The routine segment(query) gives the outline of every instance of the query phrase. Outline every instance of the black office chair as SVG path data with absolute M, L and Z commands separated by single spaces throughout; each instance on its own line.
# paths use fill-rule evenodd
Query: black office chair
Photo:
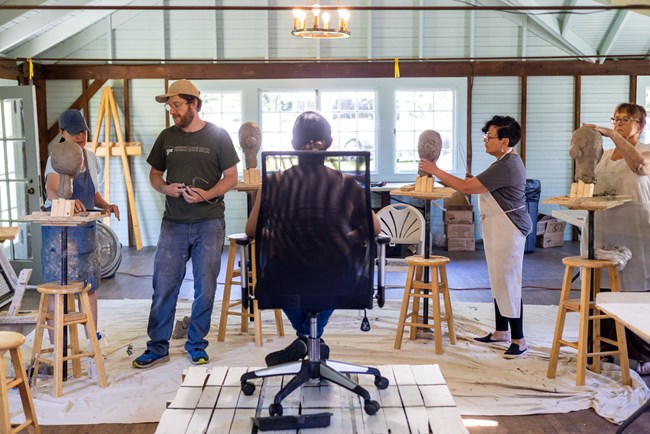
M 246 396 L 253 394 L 256 387 L 251 379 L 288 375 L 295 375 L 276 395 L 268 410 L 271 416 L 283 416 L 282 399 L 311 379 L 326 379 L 356 393 L 364 399 L 364 411 L 373 416 L 380 408 L 380 403 L 371 399 L 368 391 L 351 380 L 346 374 L 367 374 L 375 376 L 374 384 L 380 389 L 388 388 L 389 381 L 374 368 L 320 358 L 320 341 L 317 337 L 318 312 L 325 309 L 372 309 L 374 295 L 373 280 L 377 245 L 373 230 L 370 203 L 369 152 L 339 152 L 297 151 L 293 152 L 262 152 L 262 173 L 261 206 L 256 230 L 257 280 L 255 294 L 261 309 L 300 308 L 308 312 L 310 320 L 310 335 L 308 339 L 308 356 L 304 360 L 273 366 L 244 374 L 241 378 L 241 389 Z M 360 211 L 355 212 L 350 226 L 351 203 L 363 203 Z M 377 297 L 379 304 L 384 304 L 383 289 L 380 285 Z

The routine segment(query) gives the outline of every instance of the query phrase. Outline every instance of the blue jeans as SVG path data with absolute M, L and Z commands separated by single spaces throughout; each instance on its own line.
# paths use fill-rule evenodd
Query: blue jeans
M 301 309 L 283 309 L 284 313 L 290 321 L 293 327 L 296 331 L 296 335 L 299 337 L 308 337 L 310 333 L 310 322 L 308 313 Z M 317 337 L 320 338 L 329 319 L 333 312 L 333 309 L 320 311 L 317 323 Z
M 190 257 L 192 261 L 194 284 L 194 300 L 192 305 L 186 350 L 197 348 L 204 349 L 208 346 L 208 341 L 204 339 L 210 329 L 211 319 L 223 247 L 226 221 L 222 218 L 195 223 L 174 223 L 163 219 L 154 264 L 152 303 L 149 318 L 147 332 L 150 339 L 147 343 L 147 349 L 158 355 L 167 355 L 175 317 L 176 305 L 181 285 L 186 273 L 186 265 Z

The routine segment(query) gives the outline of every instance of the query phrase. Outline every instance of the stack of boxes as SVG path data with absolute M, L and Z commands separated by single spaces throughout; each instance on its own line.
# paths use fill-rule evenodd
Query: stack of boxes
M 473 207 L 466 199 L 464 195 L 457 194 L 451 198 L 445 200 L 444 222 L 447 246 L 447 251 L 475 251 L 475 231 Z

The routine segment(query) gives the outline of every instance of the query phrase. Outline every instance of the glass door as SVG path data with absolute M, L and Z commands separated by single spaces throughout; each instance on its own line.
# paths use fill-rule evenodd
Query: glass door
M 2 243 L 2 252 L 12 265 L 16 273 L 25 268 L 33 269 L 31 282 L 41 282 L 41 265 L 40 256 L 41 246 L 40 225 L 18 222 L 18 217 L 40 210 L 41 202 L 39 151 L 36 118 L 35 91 L 34 86 L 19 86 L 15 87 L 0 87 L 0 226 L 19 226 L 19 232 L 16 239 Z

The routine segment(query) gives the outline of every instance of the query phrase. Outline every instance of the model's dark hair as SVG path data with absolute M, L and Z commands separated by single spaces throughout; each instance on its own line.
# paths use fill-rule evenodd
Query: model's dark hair
M 647 113 L 644 107 L 636 104 L 630 103 L 622 103 L 617 105 L 614 111 L 614 117 L 618 112 L 623 113 L 627 115 L 632 118 L 636 119 L 639 123 L 641 127 L 641 130 L 645 129 Z
M 192 95 L 183 94 L 179 94 L 178 96 L 183 99 L 189 104 L 191 104 L 195 99 L 197 102 L 197 112 L 200 112 L 202 107 L 202 100 Z
M 319 113 L 312 111 L 306 111 L 299 115 L 295 121 L 292 133 L 293 133 L 292 144 L 295 150 L 325 150 L 329 148 L 332 142 L 331 126 L 327 120 Z
M 495 115 L 488 121 L 486 123 L 482 129 L 482 133 L 487 133 L 490 126 L 495 126 L 497 130 L 498 138 L 501 139 L 505 138 L 509 139 L 508 147 L 513 147 L 517 145 L 521 138 L 521 127 L 515 119 L 509 116 L 501 116 Z

